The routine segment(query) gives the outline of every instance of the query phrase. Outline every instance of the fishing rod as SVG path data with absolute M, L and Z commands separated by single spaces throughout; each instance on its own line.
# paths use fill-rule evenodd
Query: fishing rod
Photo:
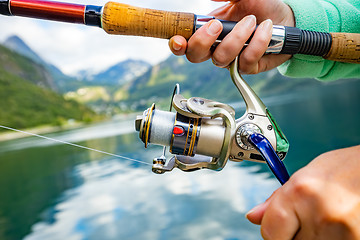
M 0 0 L 0 14 L 12 16 L 20 16 L 65 22 L 83 24 L 102 28 L 109 34 L 142 36 L 168 39 L 175 35 L 180 35 L 188 39 L 192 36 L 194 32 L 207 22 L 215 18 L 211 16 L 198 15 L 191 13 L 164 11 L 137 7 L 115 2 L 108 2 L 103 6 L 85 5 L 39 0 Z M 330 33 L 305 30 L 294 27 L 274 25 L 273 30 L 272 37 L 266 53 L 279 54 L 302 54 L 320 56 L 326 59 L 336 61 L 354 63 L 360 63 L 360 34 L 352 33 Z M 223 29 L 218 39 L 220 41 L 233 29 L 237 22 L 220 20 L 223 25 Z M 251 37 L 250 38 L 246 44 L 250 43 Z

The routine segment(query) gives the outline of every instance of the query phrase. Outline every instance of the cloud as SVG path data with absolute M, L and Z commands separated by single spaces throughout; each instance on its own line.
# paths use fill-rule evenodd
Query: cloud
M 149 62 L 155 64 L 167 58 L 171 53 L 167 45 L 167 40 L 150 38 L 125 36 L 108 35 L 101 29 L 94 27 L 26 18 L 20 17 L 14 17 L 0 16 L 0 41 L 3 41 L 11 35 L 18 35 L 34 50 L 42 57 L 58 67 L 66 73 L 73 74 L 82 69 L 90 69 L 94 71 L 99 71 L 125 59 L 141 59 Z M 177 1 L 155 0 L 123 0 L 122 3 L 143 7 L 172 11 L 193 12 L 197 14 L 206 14 L 220 4 L 207 0 L 187 0 Z M 81 3 L 80 4 L 104 5 L 107 1 L 99 0 L 89 0 L 85 1 L 75 0 L 71 1 L 67 0 L 63 2 Z
M 244 214 L 254 205 L 264 201 L 279 185 L 276 180 L 268 177 L 268 173 L 253 174 L 258 168 L 241 168 L 238 163 L 232 162 L 220 172 L 202 170 L 186 174 L 178 169 L 162 175 L 151 174 L 149 169 L 141 167 L 135 168 L 120 160 L 111 159 L 100 161 L 94 161 L 76 166 L 74 171 L 83 184 L 75 188 L 67 190 L 58 202 L 51 210 L 51 215 L 56 221 L 50 223 L 41 221 L 33 225 L 31 233 L 24 240 L 61 239 L 158 239 L 245 239 L 250 240 L 260 238 L 258 227 L 245 220 Z

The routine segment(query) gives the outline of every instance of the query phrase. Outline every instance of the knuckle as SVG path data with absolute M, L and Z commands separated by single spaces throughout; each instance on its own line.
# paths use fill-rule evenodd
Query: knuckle
M 228 61 L 227 57 L 221 52 L 217 52 L 215 51 L 212 57 L 213 59 L 218 65 L 223 66 L 224 66 L 228 64 L 227 60 Z
M 273 240 L 278 239 L 274 236 L 278 234 L 278 227 L 281 226 L 286 226 L 291 218 L 291 213 L 288 209 L 283 207 L 283 202 L 286 198 L 283 191 L 281 190 L 276 193 L 277 194 L 272 195 L 272 198 L 271 202 L 268 207 L 261 223 L 261 233 L 264 239 L 271 239 Z M 276 222 L 273 221 L 276 220 Z
M 188 60 L 189 61 L 192 63 L 199 63 L 200 61 L 201 60 L 195 57 L 193 57 L 195 56 L 189 53 L 188 54 L 187 52 L 186 57 Z
M 290 194 L 296 198 L 301 197 L 303 198 L 306 197 L 314 198 L 318 193 L 319 187 L 318 180 L 315 178 L 310 176 L 298 175 L 294 175 L 294 176 L 291 182 L 290 193 Z
M 241 28 L 243 29 L 239 29 L 239 31 L 231 31 L 233 40 L 239 43 L 246 44 L 244 43 L 248 40 L 252 33 L 252 29 L 246 28 L 248 29 Z
M 256 54 L 250 53 L 245 53 L 245 52 L 241 55 L 241 59 L 243 63 L 244 66 L 244 64 L 248 65 L 252 65 L 258 62 L 258 58 L 254 55 Z
M 289 214 L 284 210 L 283 210 L 280 208 L 277 209 L 277 210 L 272 213 L 272 214 L 274 218 L 275 219 L 276 219 L 278 224 L 281 225 L 286 224 L 286 222 L 287 222 L 289 218 Z
M 256 39 L 258 45 L 264 46 L 268 46 L 268 45 L 270 41 L 270 37 L 266 35 L 262 34 L 263 35 L 259 36 L 260 37 Z
M 321 154 L 314 159 L 318 159 L 316 160 L 320 159 L 325 159 L 323 160 L 331 159 L 333 157 L 337 150 L 331 150 L 333 151 L 326 152 Z
M 210 54 L 210 50 L 211 44 L 209 47 L 206 42 L 202 40 L 203 39 L 198 36 L 193 36 L 189 41 L 187 50 L 186 51 L 186 56 L 189 61 L 193 63 L 199 63 L 204 61 L 204 59 L 208 59 Z
M 324 211 L 319 219 L 319 223 L 317 223 L 321 226 L 337 225 L 339 226 L 344 225 L 346 225 L 346 214 L 339 212 L 334 209 L 331 211 Z
M 205 48 L 209 48 L 212 46 L 207 46 L 207 42 L 206 41 L 205 42 L 203 37 L 197 35 L 193 35 L 189 41 L 189 45 L 190 45 L 195 48 L 199 48 L 203 49 Z
M 202 55 L 199 54 L 194 52 L 189 52 L 189 50 L 186 54 L 186 58 L 192 63 L 200 63 L 205 61 L 209 59 L 210 57 L 210 53 L 209 53 Z
M 321 205 L 321 209 L 318 220 L 317 224 L 320 226 L 334 226 L 351 229 L 353 221 L 359 210 L 359 201 L 353 202 L 350 200 L 348 202 L 348 204 L 344 205 L 343 204 L 339 205 L 338 202 L 343 200 L 337 199 L 333 201 L 332 200 L 328 200 Z M 347 199 L 352 199 L 350 197 L 345 197 Z M 340 195 L 347 195 L 345 193 Z
M 254 74 L 258 73 L 256 66 L 257 65 L 257 61 L 253 59 L 252 59 L 251 55 L 248 59 L 246 56 L 241 55 L 239 61 L 239 69 L 241 73 L 248 74 Z
M 324 215 L 320 218 L 318 220 L 316 224 L 320 232 L 325 232 L 334 231 L 335 234 L 341 232 L 343 237 L 344 236 L 348 236 L 350 237 L 344 239 L 359 239 L 357 238 L 351 237 L 349 236 L 353 236 L 358 235 L 359 231 L 358 233 L 357 227 L 355 227 L 351 224 L 347 214 L 336 212 L 331 211 Z

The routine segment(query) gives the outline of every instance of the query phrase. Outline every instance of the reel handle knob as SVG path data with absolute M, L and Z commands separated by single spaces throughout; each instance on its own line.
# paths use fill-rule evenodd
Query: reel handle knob
M 251 135 L 250 135 L 248 139 L 248 140 L 260 153 L 266 161 L 269 167 L 273 173 L 282 185 L 286 183 L 290 177 L 284 164 L 279 158 L 275 151 L 268 140 L 261 134 L 255 133 Z

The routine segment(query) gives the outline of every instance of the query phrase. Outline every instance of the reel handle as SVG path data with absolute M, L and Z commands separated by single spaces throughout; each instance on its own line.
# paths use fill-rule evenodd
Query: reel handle
M 254 133 L 248 137 L 249 142 L 257 149 L 266 161 L 266 162 L 273 173 L 278 180 L 282 185 L 286 183 L 289 179 L 290 178 L 286 168 L 284 164 L 279 158 L 275 151 L 268 140 L 262 134 Z

